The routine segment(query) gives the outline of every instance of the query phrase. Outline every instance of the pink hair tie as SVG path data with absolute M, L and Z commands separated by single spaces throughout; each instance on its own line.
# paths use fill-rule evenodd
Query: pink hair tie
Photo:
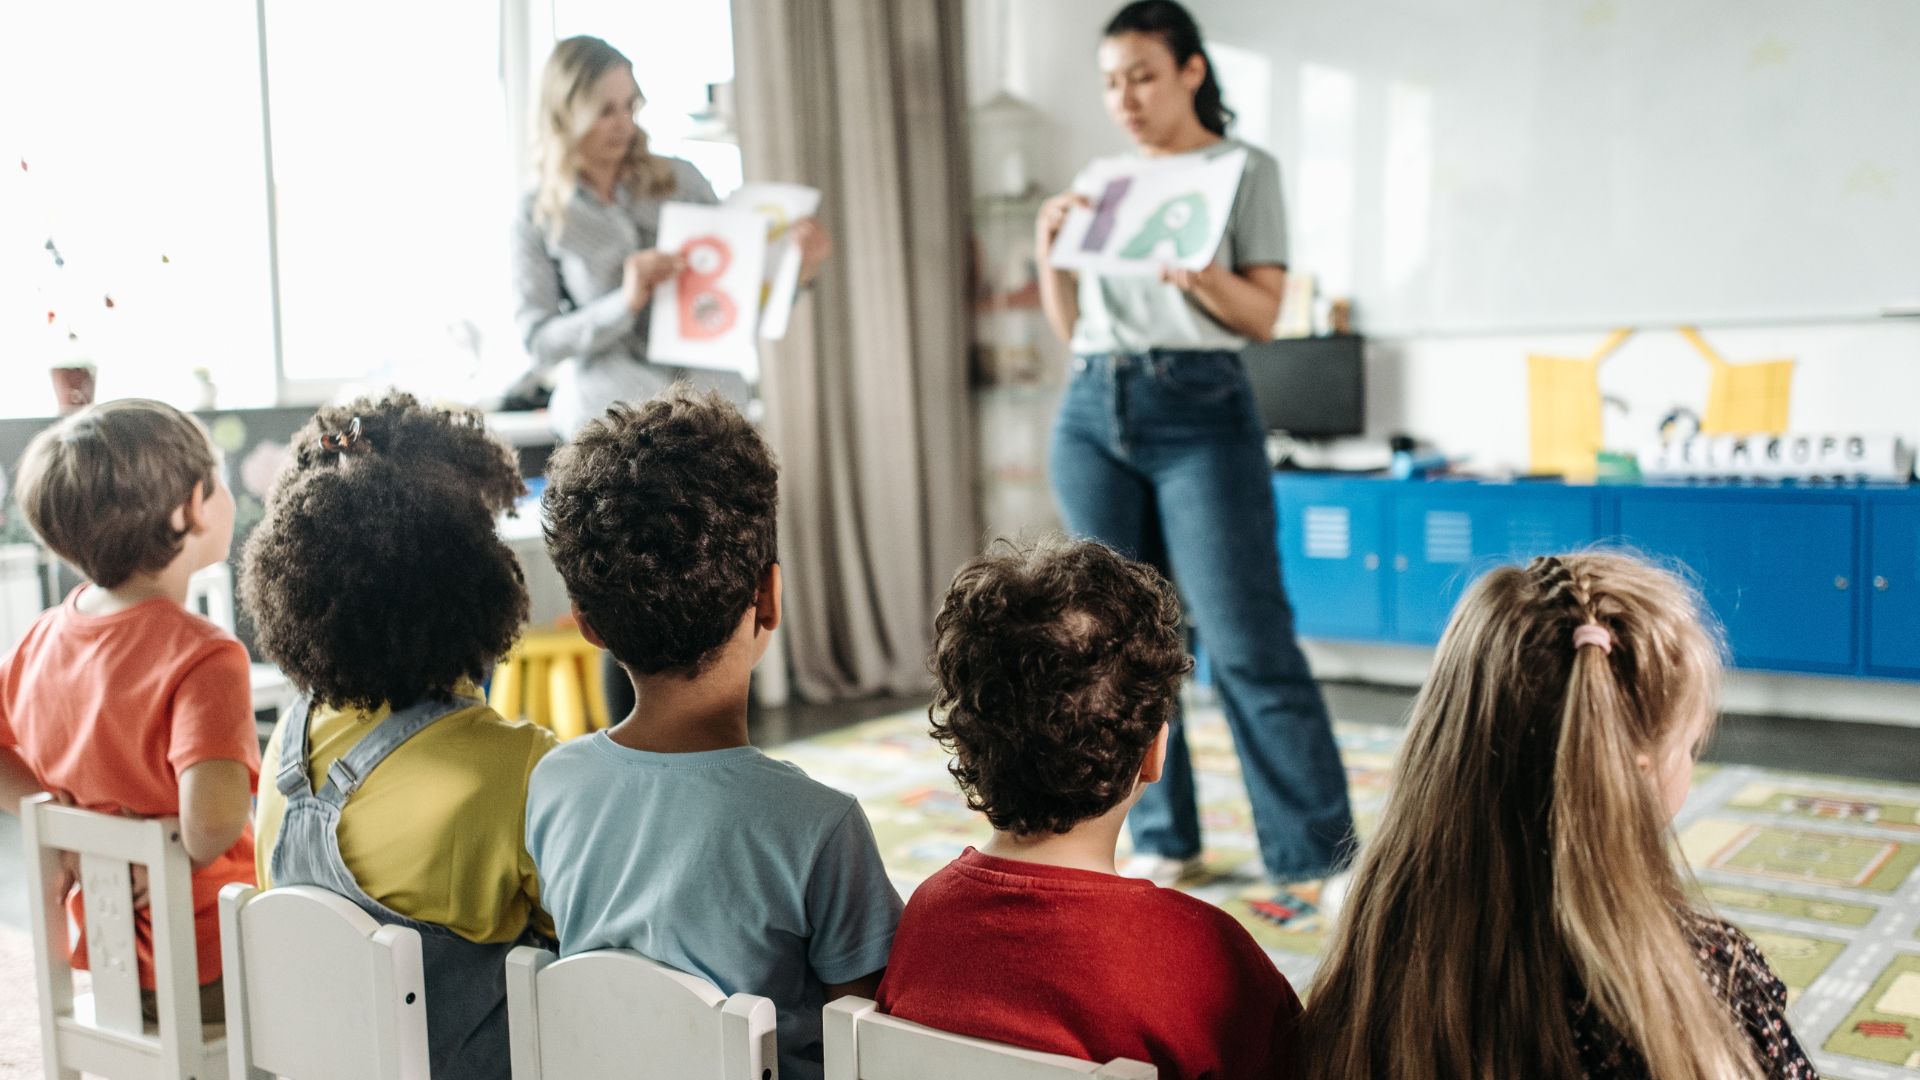
M 1575 650 L 1586 645 L 1598 646 L 1604 653 L 1611 655 L 1612 636 L 1606 628 L 1596 623 L 1588 623 L 1577 627 L 1573 633 L 1572 639 Z

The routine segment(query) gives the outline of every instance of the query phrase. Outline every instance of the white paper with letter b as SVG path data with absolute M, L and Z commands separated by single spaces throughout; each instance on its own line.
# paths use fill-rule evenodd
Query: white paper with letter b
M 657 287 L 652 297 L 648 350 L 650 360 L 686 366 L 737 371 L 752 380 L 759 374 L 756 336 L 767 234 L 764 218 L 750 211 L 669 201 L 661 206 L 656 247 L 683 256 L 689 265 L 684 272 Z
M 1109 159 L 1093 163 L 1083 179 L 1090 183 L 1091 207 L 1075 207 L 1069 214 L 1052 246 L 1051 266 L 1114 275 L 1155 276 L 1165 264 L 1200 271 L 1212 261 L 1220 245 L 1248 155 L 1242 148 L 1203 161 L 1158 162 L 1139 158 Z
M 759 334 L 765 340 L 784 338 L 797 292 L 802 261 L 800 249 L 786 233 L 793 223 L 816 214 L 821 202 L 821 190 L 792 183 L 751 182 L 739 187 L 721 204 L 729 208 L 753 211 L 768 220 L 768 248 L 765 263 Z

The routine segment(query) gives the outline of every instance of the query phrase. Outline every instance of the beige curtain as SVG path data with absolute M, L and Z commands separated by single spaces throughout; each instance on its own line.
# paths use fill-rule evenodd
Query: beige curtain
M 967 376 L 968 333 L 964 53 L 958 0 L 733 0 L 737 97 L 746 178 L 797 181 L 824 189 L 821 218 L 837 240 L 834 260 L 796 311 L 787 339 L 766 350 L 762 388 L 767 426 L 782 465 L 782 559 L 787 579 L 787 639 L 798 695 L 816 701 L 925 690 L 925 656 L 935 604 L 956 566 L 978 547 Z

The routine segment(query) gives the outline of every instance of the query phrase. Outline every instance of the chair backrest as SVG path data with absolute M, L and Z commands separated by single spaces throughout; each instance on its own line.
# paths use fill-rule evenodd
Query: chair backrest
M 21 815 L 43 1053 L 48 1076 L 76 1076 L 82 1071 L 113 1077 L 161 1077 L 170 1080 L 210 1080 L 225 1076 L 224 1038 L 202 1029 L 190 865 L 176 818 L 142 819 L 101 814 L 57 805 L 48 794 L 22 800 Z M 75 995 L 68 949 L 68 921 L 63 897 L 55 895 L 63 850 L 79 854 L 91 992 Z M 132 894 L 132 864 L 147 866 L 155 990 L 159 1022 L 149 1026 L 143 1018 Z
M 1091 1077 L 1107 1080 L 1157 1080 L 1157 1069 L 1152 1065 L 1124 1058 L 1102 1064 L 1065 1056 L 1039 1052 L 945 1032 L 880 1013 L 872 1000 L 845 996 L 826 1005 L 823 1013 L 825 1080 L 1074 1080 Z
M 186 608 L 202 615 L 231 634 L 235 629 L 235 596 L 233 574 L 230 563 L 222 561 L 205 567 L 190 576 Z
M 725 995 L 709 982 L 624 950 L 596 950 L 559 960 L 549 951 L 524 946 L 513 950 L 506 961 L 513 1080 L 595 1080 L 618 1077 L 628 1080 L 770 1080 L 777 1070 L 775 1006 L 768 998 L 747 994 Z
M 280 1076 L 293 1080 L 429 1080 L 426 1004 L 420 938 L 415 929 L 381 924 L 348 899 L 318 888 L 295 886 L 262 891 L 237 882 L 221 890 L 220 911 L 228 1034 L 229 1074 L 234 1080 Z

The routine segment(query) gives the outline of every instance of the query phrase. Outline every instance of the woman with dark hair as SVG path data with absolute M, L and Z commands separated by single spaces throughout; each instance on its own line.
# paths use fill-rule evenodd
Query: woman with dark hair
M 1068 529 L 1160 566 L 1177 584 L 1208 656 L 1243 766 L 1264 868 L 1281 885 L 1325 878 L 1346 862 L 1352 825 L 1344 775 L 1323 699 L 1299 648 L 1279 573 L 1273 503 L 1262 431 L 1238 352 L 1251 342 L 1268 340 L 1277 318 L 1286 273 L 1286 236 L 1277 162 L 1269 155 L 1226 134 L 1232 120 L 1192 15 L 1172 0 L 1141 0 L 1118 11 L 1097 47 L 1107 109 L 1143 159 L 1200 161 L 1243 150 L 1247 161 L 1214 261 L 1201 271 L 1165 266 L 1157 279 L 1050 270 L 1041 275 L 1042 303 L 1053 330 L 1073 348 L 1073 373 L 1054 434 L 1050 460 L 1055 493 Z M 1136 856 L 1126 871 L 1167 885 L 1198 868 L 1201 839 L 1190 760 L 1179 720 L 1175 717 L 1163 780 L 1149 789 L 1128 818 Z M 1069 210 L 1089 204 L 1084 173 L 1071 190 L 1045 201 L 1036 221 L 1037 254 L 1043 267 Z

